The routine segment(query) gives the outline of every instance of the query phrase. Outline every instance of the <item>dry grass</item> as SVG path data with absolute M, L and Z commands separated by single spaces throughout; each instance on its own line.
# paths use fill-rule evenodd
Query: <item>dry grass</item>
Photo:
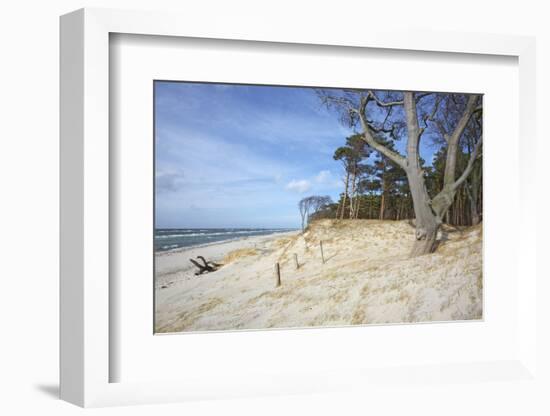
M 352 316 L 350 324 L 355 325 L 359 325 L 364 323 L 366 319 L 366 315 L 364 309 L 362 308 L 357 308 L 354 312 Z
M 275 240 L 273 244 L 275 248 L 281 248 L 286 246 L 295 241 L 295 237 L 290 238 L 286 237 L 284 238 L 280 238 L 276 240 Z
M 238 249 L 230 252 L 225 256 L 223 260 L 223 264 L 228 264 L 235 261 L 243 258 L 246 257 L 258 255 L 258 250 L 251 248 L 246 248 L 244 249 Z
M 158 328 L 157 332 L 162 332 L 166 333 L 173 332 L 180 332 L 184 330 L 191 325 L 204 314 L 210 311 L 220 305 L 223 304 L 223 300 L 219 298 L 213 298 L 202 304 L 196 309 L 189 311 L 185 311 L 179 314 L 178 315 L 176 320 L 168 325 Z

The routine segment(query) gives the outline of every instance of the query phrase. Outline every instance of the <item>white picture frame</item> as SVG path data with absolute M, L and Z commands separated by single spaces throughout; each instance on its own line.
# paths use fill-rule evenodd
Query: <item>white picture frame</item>
M 536 152 L 535 109 L 535 39 L 527 37 L 464 33 L 432 33 L 428 31 L 388 28 L 353 28 L 335 33 L 314 27 L 306 32 L 291 27 L 281 31 L 279 25 L 260 25 L 251 21 L 238 26 L 221 19 L 210 25 L 186 15 L 100 9 L 83 9 L 61 17 L 61 355 L 61 398 L 82 407 L 181 401 L 201 398 L 238 397 L 277 394 L 317 393 L 384 384 L 407 384 L 415 380 L 428 386 L 435 381 L 478 383 L 485 380 L 538 383 L 536 349 L 537 345 L 536 271 L 536 218 L 529 209 L 533 202 L 535 185 L 531 180 L 535 167 L 532 161 Z M 517 294 L 517 347 L 507 360 L 461 363 L 445 362 L 416 367 L 364 369 L 335 368 L 323 378 L 313 371 L 295 374 L 285 370 L 276 376 L 236 381 L 234 374 L 222 373 L 214 380 L 203 377 L 178 381 L 112 382 L 110 367 L 119 358 L 110 347 L 110 313 L 113 309 L 109 276 L 113 263 L 109 251 L 110 227 L 110 190 L 109 125 L 109 36 L 114 33 L 211 39 L 292 44 L 435 52 L 443 54 L 500 55 L 518 58 L 519 69 L 519 139 L 530 145 L 519 147 L 521 227 L 517 242 L 518 258 L 517 272 L 522 271 Z

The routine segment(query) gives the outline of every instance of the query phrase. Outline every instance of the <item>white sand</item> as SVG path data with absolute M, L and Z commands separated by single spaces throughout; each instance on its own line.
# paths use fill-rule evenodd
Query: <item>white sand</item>
M 323 220 L 314 224 L 305 234 L 290 233 L 250 238 L 172 253 L 156 255 L 156 328 L 158 332 L 165 332 L 322 326 L 480 319 L 482 315 L 482 230 L 480 225 L 462 231 L 446 228 L 442 234 L 443 239 L 436 253 L 412 259 L 407 258 L 413 242 L 413 228 L 405 222 L 364 220 L 344 221 Z M 222 262 L 225 255 L 235 250 L 242 250 L 216 272 L 194 276 L 195 267 L 187 260 L 201 254 L 208 260 Z M 280 262 L 282 286 L 275 288 L 274 265 Z M 323 243 L 326 263 L 321 262 L 319 244 L 320 239 Z M 298 255 L 300 268 L 295 270 L 293 253 Z

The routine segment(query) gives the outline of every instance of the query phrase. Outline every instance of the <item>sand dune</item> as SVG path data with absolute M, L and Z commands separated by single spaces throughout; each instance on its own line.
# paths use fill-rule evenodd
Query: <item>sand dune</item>
M 251 238 L 182 251 L 158 254 L 156 258 L 156 332 L 167 332 L 328 326 L 477 319 L 482 318 L 482 227 L 478 226 L 462 230 L 445 227 L 441 233 L 441 243 L 436 253 L 412 259 L 407 258 L 413 241 L 414 230 L 406 221 L 344 220 L 323 220 L 313 223 L 305 233 L 289 233 Z M 196 276 L 189 259 L 198 255 L 223 263 L 223 267 L 212 273 Z M 280 263 L 282 285 L 275 288 L 274 265 Z M 293 254 L 298 254 L 300 266 L 296 271 Z M 321 259 L 319 243 L 322 239 L 325 263 Z

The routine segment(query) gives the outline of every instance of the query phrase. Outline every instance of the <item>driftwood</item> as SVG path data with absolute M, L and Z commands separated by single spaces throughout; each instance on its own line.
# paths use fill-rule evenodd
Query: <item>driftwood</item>
M 189 259 L 192 264 L 196 266 L 199 270 L 194 274 L 196 275 L 201 275 L 201 274 L 215 271 L 222 265 L 214 262 L 205 261 L 207 260 L 202 256 L 196 256 L 198 257 L 196 258 L 201 260 L 203 264 L 202 265 L 198 262 L 192 259 Z

